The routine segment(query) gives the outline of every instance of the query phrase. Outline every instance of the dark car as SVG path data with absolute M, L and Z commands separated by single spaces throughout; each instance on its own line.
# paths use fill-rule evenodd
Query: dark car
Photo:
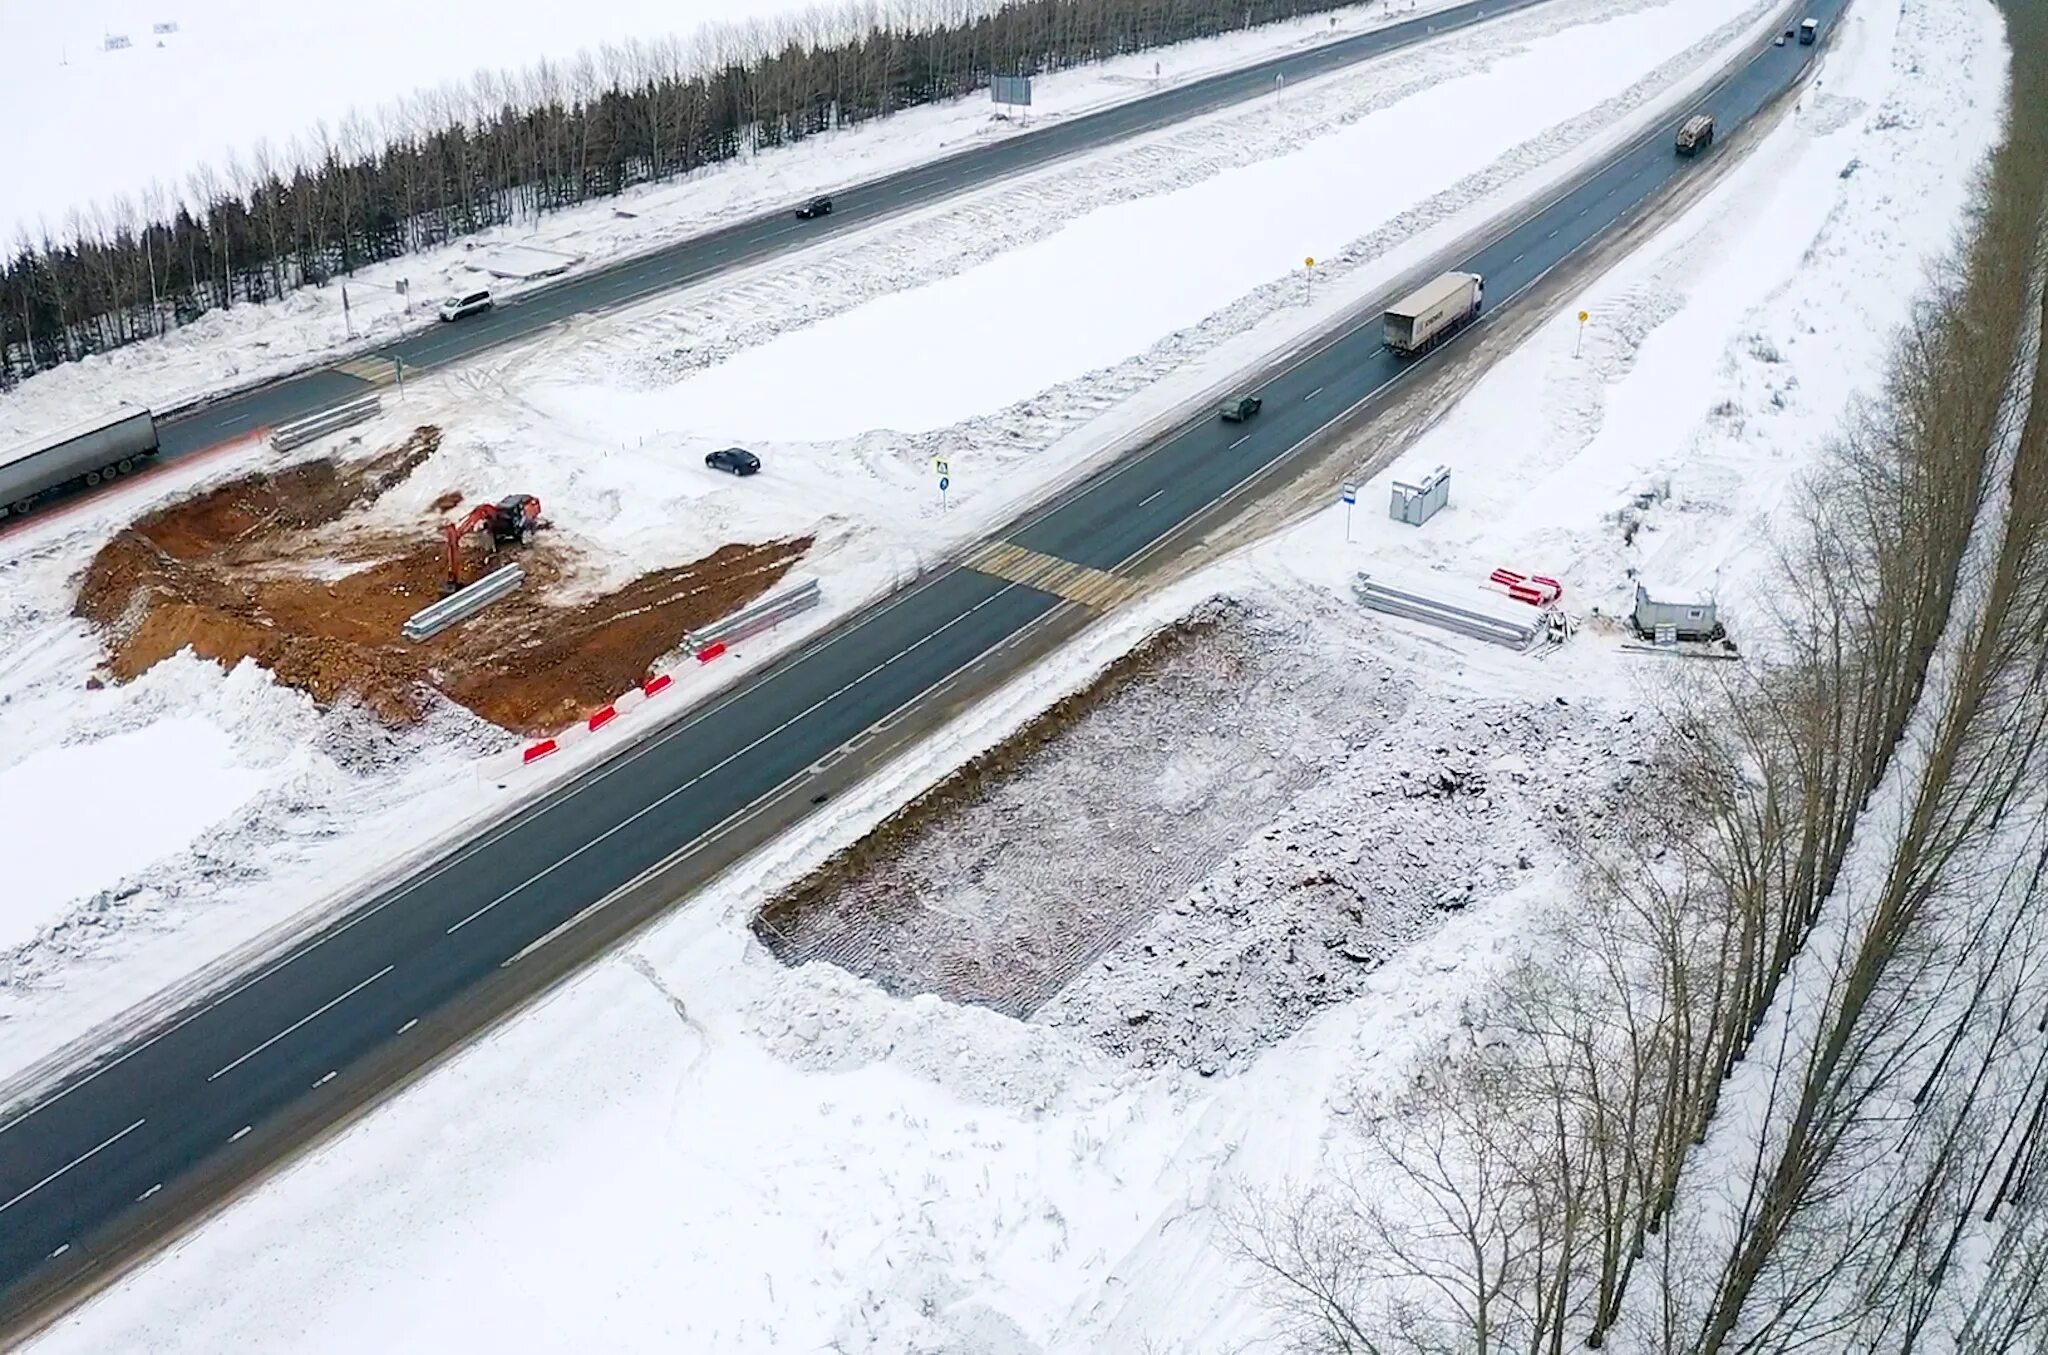
M 1260 410 L 1262 402 L 1258 397 L 1246 395 L 1229 400 L 1221 406 L 1220 413 L 1223 420 L 1233 422 L 1242 422 L 1256 415 Z
M 753 475 L 761 469 L 760 459 L 754 454 L 742 448 L 730 447 L 707 454 L 705 461 L 707 468 L 726 471 L 739 476 Z
M 833 206 L 832 199 L 828 196 L 819 196 L 806 201 L 795 210 L 795 216 L 799 219 L 813 219 L 829 215 Z

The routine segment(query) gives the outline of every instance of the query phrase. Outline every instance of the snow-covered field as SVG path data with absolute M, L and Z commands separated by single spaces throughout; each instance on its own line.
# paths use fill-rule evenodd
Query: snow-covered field
M 76 409 L 125 400 L 161 411 L 311 365 L 433 324 L 433 304 L 443 295 L 487 284 L 508 297 L 537 284 L 491 278 L 508 252 L 539 248 L 579 259 L 585 268 L 648 252 L 733 220 L 786 209 L 791 203 L 1208 76 L 1445 8 L 1456 0 L 1367 0 L 1329 15 L 1277 23 L 1095 64 L 1035 80 L 1029 121 L 996 115 L 986 97 L 914 108 L 894 117 L 707 169 L 680 182 L 639 188 L 621 197 L 510 224 L 447 247 L 360 270 L 344 284 L 302 289 L 279 302 L 212 312 L 164 337 L 65 365 L 29 379 L 0 400 L 0 443 L 76 422 Z M 131 144 L 124 136 L 85 135 L 78 145 L 52 137 L 64 150 L 63 171 L 25 179 L 5 172 L 5 156 L 44 156 L 41 138 L 10 138 L 0 145 L 0 194 L 47 182 L 72 186 L 48 196 L 58 217 L 92 196 L 141 189 L 122 178 L 79 177 L 109 163 L 100 152 Z M 259 124 L 235 85 L 201 61 L 190 99 L 202 125 L 220 119 L 233 135 L 248 127 L 292 128 L 297 94 Z M 345 9 L 314 17 L 292 13 L 290 27 L 328 40 L 325 24 L 388 55 L 393 50 Z M 91 15 L 59 8 L 0 12 L 0 52 L 7 24 L 75 24 Z M 401 63 L 376 99 L 397 95 L 423 76 Z M 531 53 L 559 54 L 536 8 Z M 795 12 L 806 6 L 732 0 L 727 11 Z M 138 124 L 154 136 L 178 136 L 184 119 L 148 119 Z M 142 161 L 158 174 L 164 164 L 185 164 L 184 153 L 165 148 Z M 91 62 L 160 59 L 155 51 L 92 54 Z M 208 48 L 210 62 L 231 61 L 245 74 L 240 48 Z M 353 82 L 363 68 L 323 63 L 318 70 Z M 644 0 L 611 0 L 618 12 L 647 10 Z M 0 241 L 10 240 L 4 198 L 0 196 Z M 431 68 L 443 73 L 472 69 L 459 60 Z M 0 83 L 0 101 L 10 100 L 22 86 Z M 155 86 L 139 84 L 133 93 L 155 99 Z
M 788 839 L 762 851 L 624 954 L 596 967 L 206 1226 L 43 1338 L 40 1350 L 214 1350 L 249 1339 L 302 1350 L 498 1348 L 1214 1351 L 1271 1335 L 1218 1239 L 1212 1207 L 1239 1192 L 1315 1173 L 1357 1090 L 1385 1086 L 1459 1030 L 1459 1003 L 1568 889 L 1532 828 L 1510 813 L 1481 814 L 1472 850 L 1491 862 L 1531 853 L 1533 868 L 1495 875 L 1295 1032 L 1208 1079 L 1146 1049 L 1109 1049 L 1103 1017 L 1127 1009 L 1190 1025 L 1236 987 L 1174 981 L 1175 961 L 1223 960 L 1236 915 L 1260 912 L 1298 882 L 1289 858 L 1326 870 L 1427 831 L 1403 795 L 1299 801 L 1178 898 L 1160 897 L 1156 929 L 1088 971 L 1063 1000 L 1080 1010 L 1022 1022 L 927 995 L 899 1000 L 826 964 L 785 970 L 751 940 L 747 910 L 1064 691 L 1079 687 L 1147 630 L 1220 593 L 1255 611 L 1275 650 L 1280 724 L 1328 699 L 1327 667 L 1347 655 L 1372 679 L 1415 687 L 1416 700 L 1373 707 L 1314 755 L 1338 792 L 1366 752 L 1421 774 L 1503 739 L 1500 803 L 1600 805 L 1586 769 L 1627 754 L 1630 724 L 1671 660 L 1630 654 L 1594 623 L 1545 658 L 1517 656 L 1351 610 L 1357 570 L 1384 566 L 1470 589 L 1497 563 L 1561 576 L 1576 607 L 1616 608 L 1636 567 L 1673 592 L 1715 589 L 1739 639 L 1769 585 L 1772 513 L 1858 393 L 1880 381 L 1884 337 L 1905 320 L 1927 259 L 1947 245 L 1977 160 L 1994 139 L 2005 51 L 1991 4 L 1858 0 L 1805 103 L 1705 198 L 1505 359 L 1409 452 L 1411 464 L 1453 467 L 1453 505 L 1420 531 L 1376 520 L 1391 473 L 1367 483 L 1351 533 L 1335 507 L 1113 618 Z M 1577 357 L 1571 310 L 1594 316 Z M 1469 717 L 1475 710 L 1509 716 L 1511 735 Z M 1049 847 L 1013 823 L 1020 855 Z M 1409 855 L 1422 881 L 1442 867 Z
M 439 453 L 367 515 L 371 525 L 415 531 L 432 498 L 452 485 L 474 498 L 537 493 L 564 539 L 583 550 L 591 588 L 707 554 L 731 541 L 817 535 L 806 570 L 824 577 L 827 601 L 813 628 L 885 590 L 1059 481 L 1082 473 L 1242 368 L 1298 343 L 1464 235 L 1671 109 L 1769 17 L 1760 0 L 1559 0 L 1390 63 L 1373 63 L 1001 186 L 625 312 L 574 321 L 550 336 L 408 385 L 385 420 L 359 430 L 369 444 L 429 420 L 446 430 Z M 95 637 L 71 612 L 73 578 L 117 524 L 171 488 L 222 476 L 231 460 L 181 468 L 27 524 L 0 547 L 0 638 L 10 656 L 0 674 L 0 764 L 143 727 L 170 711 L 215 721 L 255 790 L 185 843 L 142 866 L 109 860 L 84 877 L 36 887 L 20 908 L 0 979 L 0 1079 L 19 1072 L 141 1000 L 336 899 L 545 781 L 525 771 L 496 791 L 479 760 L 508 741 L 460 708 L 442 708 L 426 729 L 391 735 L 357 711 L 320 712 L 255 669 L 229 674 L 181 654 L 131 685 L 80 692 L 94 663 Z M 806 334 L 834 328 L 858 354 L 888 346 L 903 359 L 878 385 L 946 399 L 947 379 L 926 380 L 935 333 L 981 326 L 997 289 L 1060 291 L 1067 260 L 1127 240 L 1128 214 L 1172 198 L 1193 198 L 1177 230 L 1196 285 L 1137 292 L 1118 328 L 1123 359 L 1038 370 L 1050 389 L 986 388 L 985 397 L 1013 401 L 949 424 L 959 405 L 913 410 L 922 435 L 876 432 L 821 442 L 757 441 L 768 470 L 741 483 L 703 470 L 702 452 L 746 431 L 759 412 L 741 383 L 683 427 L 624 406 L 682 399 L 752 353 L 794 344 L 792 388 L 825 382 L 831 355 L 801 356 Z M 1358 237 L 1328 239 L 1315 306 L 1302 305 L 1285 257 L 1238 262 L 1246 218 L 1223 214 L 1210 230 L 1200 210 L 1249 184 L 1334 224 L 1350 206 Z M 1418 198 L 1362 208 L 1353 176 L 1332 173 L 1330 148 L 1372 157 Z M 1504 139 L 1497 119 L 1444 116 L 1426 133 L 1413 124 L 1447 90 L 1477 105 L 1501 101 L 1545 114 Z M 941 449 L 953 459 L 954 491 L 943 513 L 927 458 Z M 608 744 L 593 738 L 588 749 L 535 770 L 560 775 Z M 792 633 L 748 647 L 756 663 Z
M 154 183 L 174 201 L 183 196 L 189 171 L 250 163 L 261 128 L 279 159 L 291 160 L 294 146 L 317 152 L 321 126 L 334 135 L 351 119 L 374 122 L 405 101 L 421 103 L 453 92 L 463 108 L 471 73 L 503 73 L 515 86 L 543 61 L 566 75 L 580 59 L 629 43 L 681 42 L 686 53 L 745 49 L 744 24 L 825 13 L 827 31 L 844 24 L 836 11 L 795 0 L 697 0 L 685 10 L 653 0 L 603 0 L 572 6 L 449 0 L 423 6 L 400 0 L 365 0 L 337 7 L 286 6 L 247 0 L 100 0 L 91 4 L 11 4 L 0 9 L 0 50 L 8 53 L 8 78 L 0 84 L 0 125 L 36 132 L 0 139 L 0 239 L 62 231 L 71 212 L 124 197 L 138 204 Z M 992 11 L 1001 5 L 992 0 L 965 12 Z

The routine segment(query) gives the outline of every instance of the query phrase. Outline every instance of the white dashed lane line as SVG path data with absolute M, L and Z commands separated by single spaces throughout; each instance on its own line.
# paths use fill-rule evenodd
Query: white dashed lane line
M 348 998 L 390 973 L 395 966 L 388 965 L 379 971 L 272 1036 L 209 1076 L 207 1082 L 214 1081 L 261 1053 Z

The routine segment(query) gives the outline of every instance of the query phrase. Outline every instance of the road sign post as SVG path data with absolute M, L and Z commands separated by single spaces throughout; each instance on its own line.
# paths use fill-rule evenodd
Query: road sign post
M 1352 513 L 1355 505 L 1357 493 L 1357 486 L 1347 482 L 1342 488 L 1342 502 L 1346 509 L 1345 538 L 1348 545 L 1352 539 Z
M 1315 262 L 1313 256 L 1305 257 L 1304 264 L 1305 288 L 1305 305 L 1312 305 L 1312 272 Z
M 941 496 L 942 512 L 947 508 L 947 494 L 950 484 L 950 465 L 949 460 L 942 458 L 935 458 L 933 463 L 938 479 L 938 486 Z
M 1578 329 L 1575 337 L 1574 358 L 1579 358 L 1583 337 L 1584 328 L 1589 318 L 1589 311 L 1581 310 L 1577 313 Z

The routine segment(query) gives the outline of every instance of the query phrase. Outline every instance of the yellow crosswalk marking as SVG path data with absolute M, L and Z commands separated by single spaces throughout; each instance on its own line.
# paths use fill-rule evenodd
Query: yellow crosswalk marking
M 389 384 L 396 378 L 396 365 L 391 359 L 379 357 L 363 357 L 339 364 L 333 369 L 373 385 L 380 386 Z
M 1138 595 L 1140 586 L 1111 572 L 1106 572 L 999 540 L 984 543 L 968 554 L 962 563 L 980 572 L 1058 596 L 1098 610 L 1108 610 Z

